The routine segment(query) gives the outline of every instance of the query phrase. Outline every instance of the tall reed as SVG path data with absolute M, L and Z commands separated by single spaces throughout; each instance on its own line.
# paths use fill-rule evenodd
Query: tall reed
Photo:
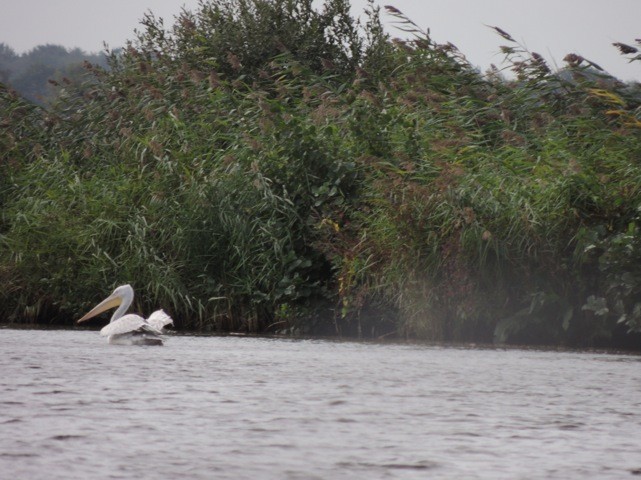
M 452 44 L 439 44 L 396 9 L 387 10 L 414 39 L 394 42 L 383 32 L 377 9 L 370 3 L 368 21 L 361 27 L 350 17 L 346 1 L 330 0 L 320 14 L 308 2 L 204 1 L 197 12 L 184 12 L 169 31 L 152 15 L 143 20 L 144 30 L 121 52 L 111 52 L 109 70 L 87 64 L 87 83 L 61 91 L 59 101 L 50 111 L 36 108 L 5 90 L 0 90 L 3 157 L 0 163 L 0 278 L 7 287 L 1 294 L 0 317 L 13 321 L 68 322 L 118 283 L 130 282 L 139 293 L 137 308 L 146 311 L 160 304 L 175 317 L 178 327 L 205 330 L 420 337 L 441 340 L 591 344 L 640 328 L 638 240 L 640 194 L 639 87 L 618 83 L 584 58 L 567 56 L 568 66 L 557 72 L 499 28 L 508 62 L 517 73 L 514 81 L 476 71 Z M 287 28 L 282 36 L 273 35 L 273 18 L 281 18 Z

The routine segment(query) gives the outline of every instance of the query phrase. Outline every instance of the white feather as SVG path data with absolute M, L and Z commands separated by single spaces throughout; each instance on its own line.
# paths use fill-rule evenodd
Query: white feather
M 148 317 L 147 322 L 149 324 L 158 330 L 163 332 L 165 326 L 169 325 L 173 325 L 173 319 L 165 312 L 161 309 L 154 312 Z
M 100 330 L 100 335 L 105 336 L 120 335 L 135 332 L 147 332 L 159 335 L 162 335 L 162 331 L 146 322 L 141 316 L 134 314 L 127 314 L 112 322 Z

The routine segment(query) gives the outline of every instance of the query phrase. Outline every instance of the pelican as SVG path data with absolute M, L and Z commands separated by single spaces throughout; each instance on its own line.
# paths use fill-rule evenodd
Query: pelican
M 163 335 L 165 326 L 173 323 L 173 319 L 162 310 L 155 311 L 147 319 L 135 314 L 124 315 L 133 301 L 134 295 L 133 288 L 128 284 L 117 287 L 110 295 L 76 322 L 81 323 L 111 308 L 118 307 L 112 316 L 109 324 L 101 329 L 100 334 L 108 337 L 108 344 L 131 345 L 163 345 L 163 339 L 159 336 Z

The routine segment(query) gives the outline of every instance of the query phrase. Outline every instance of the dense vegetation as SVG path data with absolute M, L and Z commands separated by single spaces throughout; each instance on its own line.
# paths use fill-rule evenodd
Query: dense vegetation
M 378 10 L 371 6 L 362 25 L 350 17 L 347 0 L 326 0 L 322 10 L 313 10 L 311 0 L 212 0 L 202 2 L 197 12 L 184 12 L 170 29 L 149 14 L 140 33 L 124 50 L 110 54 L 108 70 L 89 64 L 85 83 L 61 85 L 57 102 L 49 110 L 34 106 L 6 88 L 0 91 L 0 285 L 0 318 L 15 322 L 70 322 L 118 284 L 131 282 L 138 293 L 137 308 L 145 312 L 160 304 L 173 315 L 179 328 L 227 331 L 313 333 L 373 336 L 396 335 L 437 340 L 596 345 L 637 339 L 627 332 L 641 332 L 641 88 L 620 83 L 580 56 L 568 55 L 564 70 L 554 73 L 538 54 L 525 51 L 504 30 L 495 29 L 507 44 L 502 49 L 516 77 L 506 81 L 498 72 L 478 73 L 452 45 L 438 45 L 394 8 L 387 8 L 414 40 L 392 41 L 382 29 Z M 618 43 L 620 51 L 633 59 L 637 48 Z

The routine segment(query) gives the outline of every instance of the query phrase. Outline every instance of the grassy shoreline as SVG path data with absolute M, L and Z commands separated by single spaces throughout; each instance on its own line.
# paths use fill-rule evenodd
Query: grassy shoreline
M 342 0 L 327 1 L 323 12 L 311 9 L 311 2 L 206 2 L 198 12 L 185 12 L 169 31 L 150 15 L 143 31 L 123 52 L 111 55 L 109 70 L 87 65 L 87 83 L 64 85 L 57 102 L 47 109 L 33 106 L 7 89 L 1 89 L 0 234 L 0 317 L 17 322 L 67 324 L 119 283 L 131 283 L 137 292 L 136 310 L 147 312 L 162 305 L 185 330 L 267 332 L 373 337 L 384 335 L 434 340 L 586 346 L 627 341 L 625 332 L 641 331 L 641 110 L 641 87 L 617 82 L 580 57 L 568 55 L 565 69 L 554 73 L 537 54 L 525 51 L 500 29 L 517 79 L 478 73 L 453 46 L 436 44 L 398 11 L 389 11 L 416 34 L 415 41 L 392 41 L 382 29 L 378 11 L 372 7 L 366 25 L 356 25 Z M 275 38 L 273 22 L 280 22 L 282 35 Z

